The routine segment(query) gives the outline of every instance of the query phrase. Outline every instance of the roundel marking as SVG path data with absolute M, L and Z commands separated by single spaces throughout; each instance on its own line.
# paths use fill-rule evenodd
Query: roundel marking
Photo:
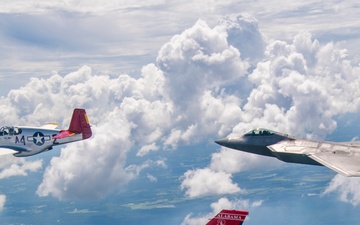
M 35 132 L 33 135 L 33 140 L 34 144 L 38 146 L 42 146 L 45 142 L 45 138 L 43 133 L 39 132 Z

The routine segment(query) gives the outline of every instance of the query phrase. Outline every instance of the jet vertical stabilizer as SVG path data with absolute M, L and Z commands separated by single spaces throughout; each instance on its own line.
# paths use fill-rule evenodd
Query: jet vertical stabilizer
M 224 209 L 208 222 L 206 225 L 242 225 L 245 219 L 248 214 L 248 211 L 242 210 L 226 210 Z

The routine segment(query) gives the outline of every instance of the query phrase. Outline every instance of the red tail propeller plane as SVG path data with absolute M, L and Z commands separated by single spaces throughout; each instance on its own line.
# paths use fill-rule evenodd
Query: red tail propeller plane
M 91 128 L 85 109 L 81 109 L 75 108 L 73 113 L 69 128 L 66 130 L 62 130 L 54 129 L 59 125 L 54 123 L 47 124 L 41 127 L 17 126 L 4 126 L 0 128 L 0 154 L 12 154 L 17 157 L 26 157 L 50 150 L 55 146 L 83 140 L 90 138 L 92 134 Z

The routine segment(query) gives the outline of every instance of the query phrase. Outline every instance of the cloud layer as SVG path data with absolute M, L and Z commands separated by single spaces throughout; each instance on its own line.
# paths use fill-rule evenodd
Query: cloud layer
M 61 120 L 63 128 L 68 126 L 71 110 L 76 107 L 86 107 L 95 136 L 84 142 L 70 144 L 63 148 L 59 157 L 54 157 L 47 168 L 37 192 L 41 197 L 51 195 L 59 199 L 100 198 L 136 179 L 141 171 L 149 167 L 162 167 L 163 163 L 151 158 L 151 153 L 164 149 L 174 149 L 178 146 L 229 135 L 236 135 L 257 127 L 266 127 L 302 136 L 323 137 L 336 129 L 336 116 L 359 111 L 359 66 L 352 62 L 345 50 L 335 43 L 321 43 L 306 32 L 297 34 L 291 41 L 266 40 L 262 34 L 255 19 L 247 14 L 225 16 L 216 26 L 210 27 L 204 20 L 198 20 L 194 25 L 172 38 L 160 48 L 155 64 L 144 65 L 138 77 L 126 74 L 116 75 L 94 72 L 91 67 L 85 66 L 64 76 L 55 73 L 47 79 L 32 78 L 29 83 L 1 98 L 0 122 L 40 125 L 48 121 Z M 192 198 L 208 195 L 241 192 L 241 188 L 231 180 L 232 174 L 263 165 L 274 165 L 268 158 L 248 155 L 223 149 L 213 155 L 208 167 L 194 169 L 184 173 L 181 186 L 187 195 Z M 143 163 L 133 165 L 126 161 L 129 152 L 138 150 L 137 155 L 144 158 Z M 221 186 L 214 187 L 212 177 L 222 179 Z
M 230 0 L 219 2 L 199 1 L 195 3 L 191 1 L 169 1 L 149 0 L 135 3 L 131 1 L 113 1 L 55 0 L 51 1 L 27 0 L 17 0 L 0 3 L 0 21 L 2 25 L 0 32 L 0 39 L 3 44 L 0 48 L 0 61 L 2 65 L 0 69 L 0 79 L 8 84 L 0 90 L 3 96 L 11 89 L 25 84 L 31 76 L 44 76 L 48 78 L 53 70 L 58 71 L 63 75 L 76 70 L 79 65 L 87 65 L 99 71 L 121 72 L 126 71 L 136 72 L 145 64 L 153 61 L 154 56 L 165 41 L 175 34 L 180 32 L 189 27 L 200 18 L 212 26 L 225 14 L 236 14 L 245 10 L 255 16 L 260 22 L 261 33 L 272 39 L 291 40 L 295 34 L 301 31 L 310 31 L 323 41 L 335 41 L 342 40 L 341 44 L 348 46 L 352 55 L 359 53 L 359 25 L 356 21 L 358 13 L 357 1 L 351 0 L 346 2 L 310 0 L 295 3 L 289 2 L 279 5 L 277 0 L 261 0 L 254 2 Z M 242 45 L 242 55 L 264 53 L 258 48 L 246 47 L 256 43 L 261 44 L 261 38 L 252 36 L 252 41 L 247 38 L 249 44 Z M 232 45 L 237 48 L 242 44 L 234 41 Z M 252 32 L 242 33 L 244 38 Z M 258 29 L 254 27 L 253 31 L 257 33 Z M 234 22 L 233 27 L 238 26 Z

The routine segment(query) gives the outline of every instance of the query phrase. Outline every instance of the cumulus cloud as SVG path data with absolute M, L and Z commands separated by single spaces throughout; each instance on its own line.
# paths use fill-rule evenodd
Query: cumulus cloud
M 0 48 L 0 60 L 2 64 L 1 72 L 8 85 L 1 90 L 5 94 L 12 87 L 24 84 L 30 76 L 43 76 L 53 70 L 59 71 L 63 74 L 73 71 L 80 65 L 85 64 L 104 71 L 127 71 L 138 70 L 142 65 L 151 61 L 149 55 L 155 55 L 160 46 L 174 34 L 178 33 L 192 25 L 195 20 L 201 18 L 213 26 L 224 13 L 238 13 L 245 9 L 259 20 L 261 24 L 262 32 L 274 39 L 283 39 L 290 40 L 300 27 L 310 27 L 318 37 L 329 41 L 329 37 L 336 39 L 352 39 L 351 44 L 356 55 L 358 47 L 358 38 L 357 34 L 358 26 L 356 22 L 357 12 L 353 10 L 358 3 L 354 0 L 340 3 L 335 1 L 323 2 L 308 2 L 290 3 L 279 5 L 277 1 L 267 1 L 261 0 L 254 2 L 229 0 L 225 1 L 199 1 L 195 3 L 190 1 L 176 2 L 165 2 L 161 0 L 149 0 L 140 2 L 126 1 L 88 1 L 80 0 L 72 1 L 55 0 L 51 1 L 27 0 L 16 0 L 0 3 L 1 20 L 4 21 L 0 35 L 0 39 L 3 44 Z M 263 45 L 256 23 L 247 23 L 246 16 L 236 19 L 245 22 L 238 31 L 228 37 L 228 42 L 237 48 L 239 43 L 243 46 L 242 55 L 247 58 L 253 63 L 254 58 L 261 56 L 261 48 L 253 48 L 251 44 Z M 238 24 L 225 22 L 229 24 L 229 29 L 237 28 Z M 237 35 L 243 36 L 247 41 L 238 42 Z M 282 18 L 282 26 L 278 26 L 278 18 Z M 300 10 L 308 13 L 293 13 Z M 13 74 L 22 75 L 20 79 Z M 315 15 L 317 20 L 312 19 Z
M 345 177 L 339 174 L 337 174 L 331 181 L 329 185 L 323 193 L 324 195 L 329 194 L 333 192 L 337 193 L 340 195 L 340 199 L 341 201 L 349 203 L 355 206 L 357 206 L 360 202 L 360 192 L 358 186 L 359 188 L 360 182 L 360 178 L 356 177 Z
M 118 121 L 113 120 L 111 124 L 107 124 L 103 129 L 94 127 L 94 138 L 82 143 L 76 143 L 66 146 L 61 152 L 60 157 L 54 157 L 51 161 L 50 166 L 46 169 L 43 180 L 37 192 L 40 196 L 52 195 L 60 199 L 85 198 L 92 196 L 92 198 L 101 198 L 110 192 L 113 188 L 127 183 L 136 176 L 136 171 L 130 170 L 126 170 L 125 165 L 126 151 L 130 141 L 128 140 L 129 136 L 128 125 Z M 116 130 L 125 136 L 114 137 L 115 133 L 112 135 L 105 131 L 112 128 L 118 122 L 118 128 L 123 127 Z M 120 142 L 122 149 L 117 146 Z
M 205 215 L 194 216 L 193 214 L 188 214 L 182 222 L 181 225 L 202 225 L 207 223 L 209 219 L 214 217 L 217 214 L 223 209 L 247 210 L 250 210 L 254 208 L 258 207 L 262 205 L 262 201 L 260 200 L 261 201 L 250 202 L 249 200 L 239 199 L 230 200 L 230 199 L 223 197 L 224 198 L 220 198 L 217 202 L 211 203 L 212 212 L 209 213 Z
M 162 88 L 164 78 L 161 71 L 151 64 L 144 67 L 140 79 L 134 79 L 127 75 L 122 75 L 114 78 L 107 75 L 93 75 L 91 68 L 85 66 L 63 77 L 55 74 L 48 79 L 32 79 L 30 83 L 19 89 L 11 91 L 6 98 L 2 99 L 5 105 L 14 106 L 14 112 L 8 114 L 20 123 L 29 125 L 31 120 L 33 125 L 40 125 L 50 121 L 63 121 L 62 127 L 66 128 L 69 122 L 71 109 L 77 107 L 83 107 L 87 109 L 94 135 L 92 139 L 80 143 L 76 143 L 66 146 L 62 151 L 60 157 L 54 157 L 44 175 L 44 179 L 38 190 L 38 194 L 42 196 L 51 195 L 61 199 L 76 198 L 98 198 L 104 196 L 116 187 L 122 186 L 137 176 L 141 170 L 149 166 L 149 163 L 145 162 L 141 165 L 126 165 L 125 161 L 127 153 L 135 143 L 139 145 L 155 146 L 154 142 L 163 136 L 163 132 L 169 129 L 172 102 L 167 100 L 163 93 Z M 140 149 L 139 154 L 143 155 L 153 147 Z M 162 166 L 155 161 L 152 166 Z
M 258 21 L 254 19 L 254 17 L 246 13 L 241 14 L 237 14 L 227 15 L 222 18 L 219 23 L 225 27 L 228 34 L 227 39 L 228 43 L 241 51 L 241 58 L 250 60 L 251 64 L 255 66 L 257 62 L 263 58 L 266 42 L 264 37 L 260 31 L 258 27 Z
M 209 167 L 210 168 L 215 171 L 222 171 L 230 174 L 237 173 L 248 170 L 256 168 L 261 168 L 272 167 L 272 168 L 281 166 L 284 163 L 271 157 L 263 157 L 253 154 L 246 153 L 244 152 L 236 151 L 222 147 L 220 152 L 213 153 L 211 157 L 211 161 Z
M 37 191 L 40 196 L 46 196 L 51 195 L 60 199 L 72 199 L 101 198 L 105 196 L 116 189 L 124 187 L 130 181 L 138 177 L 141 171 L 149 167 L 163 167 L 167 164 L 162 160 L 154 161 L 146 161 L 139 165 L 126 165 L 126 154 L 130 149 L 131 144 L 130 129 L 131 125 L 118 118 L 113 114 L 114 117 L 108 116 L 111 120 L 99 127 L 94 127 L 94 137 L 86 142 L 75 143 L 67 146 L 61 151 L 60 157 L 54 157 L 51 161 L 50 166 L 46 169 L 43 180 Z M 116 132 L 113 131 L 114 127 L 116 127 Z
M 337 44 L 331 43 L 322 44 L 308 33 L 304 32 L 296 35 L 291 42 L 275 40 L 266 43 L 266 47 L 260 45 L 264 52 L 262 60 L 257 63 L 255 68 L 250 67 L 246 72 L 246 83 L 242 78 L 232 82 L 240 91 L 233 91 L 231 86 L 224 86 L 224 90 L 216 92 L 214 89 L 203 92 L 202 102 L 204 106 L 202 110 L 205 116 L 202 120 L 210 119 L 206 122 L 219 130 L 218 134 L 226 133 L 230 136 L 236 136 L 256 127 L 264 127 L 289 133 L 295 135 L 317 138 L 321 138 L 335 130 L 337 124 L 334 117 L 358 111 L 359 91 L 355 87 L 360 81 L 355 74 L 359 72 L 359 66 L 351 64 L 345 49 L 341 49 Z M 212 155 L 212 160 L 208 167 L 197 170 L 199 171 L 208 170 L 214 173 L 223 172 L 230 174 L 239 172 L 247 169 L 269 165 L 282 165 L 274 159 L 228 150 L 221 149 L 221 151 Z M 244 26 L 244 21 L 249 23 L 248 17 L 244 16 L 245 20 L 235 16 L 236 21 L 241 21 L 239 27 Z M 241 58 L 243 46 L 234 44 L 238 49 Z M 230 132 L 225 126 L 228 122 L 234 126 Z M 231 22 L 221 22 L 233 28 L 233 18 Z M 203 191 L 207 194 L 206 182 L 203 182 Z M 191 183 L 189 179 L 195 179 L 199 177 L 191 176 L 185 182 Z M 258 38 L 262 37 L 256 32 L 252 32 Z M 232 29 L 228 29 L 228 36 L 231 36 Z M 196 174 L 195 170 L 190 170 L 191 174 Z M 248 88 L 250 82 L 254 88 Z M 223 127 L 216 126 L 219 122 Z M 232 112 L 232 117 L 227 111 Z M 253 28 L 257 26 L 248 25 Z M 245 37 L 243 41 L 248 42 Z M 253 46 L 256 50 L 258 46 Z M 264 39 L 260 42 L 265 43 Z
M 239 50 L 229 44 L 227 40 L 227 33 L 223 26 L 218 26 L 214 28 L 210 28 L 205 21 L 199 20 L 194 26 L 186 30 L 181 35 L 176 35 L 160 49 L 157 59 L 158 66 L 164 73 L 166 77 L 166 89 L 172 100 L 177 103 L 177 107 L 191 115 L 196 115 L 197 104 L 194 100 L 202 96 L 204 91 L 238 79 L 244 76 L 249 65 L 246 61 L 241 60 Z
M 281 41 L 275 41 L 268 44 L 265 53 L 264 60 L 258 63 L 256 68 L 248 75 L 248 80 L 256 86 L 250 91 L 247 100 L 242 109 L 247 116 L 242 116 L 247 119 L 240 122 L 233 130 L 234 133 L 242 133 L 250 128 L 248 124 L 264 126 L 303 136 L 308 133 L 317 133 L 318 137 L 322 137 L 336 128 L 335 115 L 341 115 L 348 112 L 354 112 L 358 106 L 352 103 L 358 101 L 358 91 L 352 88 L 353 84 L 346 87 L 346 81 L 350 82 L 358 79 L 353 76 L 360 68 L 357 66 L 350 66 L 345 50 L 339 48 L 332 44 L 321 45 L 318 41 L 313 39 L 309 33 L 301 33 L 294 37 L 292 44 Z M 327 56 L 323 56 L 325 50 Z M 352 105 L 346 108 L 345 105 Z M 328 55 L 332 55 L 330 59 Z
M 28 161 L 27 161 L 23 158 L 15 158 L 14 156 L 10 155 L 2 155 L 0 158 L 0 179 L 3 179 L 8 178 L 14 176 L 27 176 L 28 172 L 32 172 L 40 170 L 42 167 L 42 160 Z
M 204 169 L 190 170 L 185 173 L 182 178 L 183 180 L 181 185 L 181 189 L 186 189 L 186 195 L 191 198 L 194 198 L 207 195 L 235 194 L 233 193 L 243 192 L 238 186 L 237 184 L 232 183 L 231 178 L 231 174 L 223 172 L 216 172 L 206 168 Z
M 259 29 L 256 20 L 247 14 L 225 16 L 217 26 L 211 27 L 203 20 L 199 20 L 192 26 L 174 37 L 160 48 L 155 64 L 144 65 L 138 77 L 125 74 L 116 75 L 95 72 L 87 65 L 64 76 L 55 73 L 47 79 L 32 78 L 29 83 L 1 98 L 0 122 L 40 125 L 50 121 L 63 121 L 61 127 L 68 127 L 71 110 L 76 107 L 86 107 L 94 133 L 93 138 L 83 142 L 70 144 L 63 148 L 59 157 L 54 157 L 46 171 L 37 193 L 42 196 L 52 195 L 60 199 L 85 198 L 99 198 L 137 178 L 140 172 L 149 167 L 163 166 L 154 161 L 146 161 L 151 152 L 197 142 L 214 137 L 230 135 L 234 136 L 259 126 L 303 136 L 315 132 L 320 138 L 336 128 L 336 116 L 358 111 L 360 104 L 359 79 L 356 74 L 360 72 L 359 66 L 351 63 L 346 52 L 335 43 L 322 44 L 308 33 L 300 33 L 288 42 L 276 40 L 266 41 Z M 267 158 L 222 149 L 213 155 L 208 167 L 188 171 L 183 174 L 182 188 L 189 197 L 240 192 L 241 188 L 231 180 L 232 174 L 269 162 Z M 126 161 L 128 152 L 138 148 L 137 155 L 144 158 L 144 162 L 134 166 Z M 216 177 L 224 181 L 221 187 L 210 177 Z
M 184 173 L 182 178 L 181 189 L 185 190 L 185 193 L 188 197 L 193 198 L 211 195 L 218 195 L 238 193 L 244 193 L 247 191 L 240 188 L 237 184 L 232 181 L 232 174 L 255 168 L 265 168 L 269 167 L 274 168 L 274 166 L 280 166 L 284 163 L 273 158 L 263 157 L 257 155 L 231 150 L 222 147 L 220 152 L 213 153 L 211 157 L 211 161 L 209 166 L 204 168 L 190 170 Z
M 12 120 L 28 125 L 40 125 L 50 121 L 64 121 L 61 125 L 64 129 L 68 126 L 72 109 L 76 107 L 83 107 L 87 109 L 94 135 L 92 139 L 79 143 L 74 143 L 65 147 L 62 151 L 60 157 L 55 157 L 51 160 L 50 165 L 46 170 L 43 181 L 38 190 L 40 196 L 52 195 L 60 199 L 79 198 L 98 198 L 104 196 L 116 187 L 120 187 L 137 177 L 141 170 L 149 166 L 164 166 L 156 161 L 151 165 L 147 161 L 140 165 L 129 165 L 125 164 L 127 153 L 134 144 L 143 146 L 138 153 L 139 156 L 146 155 L 149 151 L 158 149 L 155 143 L 170 129 L 172 108 L 172 101 L 168 100 L 163 90 L 164 78 L 162 72 L 152 64 L 143 67 L 141 77 L 136 79 L 126 75 L 115 77 L 108 75 L 94 75 L 90 67 L 85 66 L 63 77 L 56 74 L 47 79 L 41 79 L 33 78 L 30 83 L 16 90 L 12 90 L 7 97 L 2 99 L 6 108 L 13 109 Z

